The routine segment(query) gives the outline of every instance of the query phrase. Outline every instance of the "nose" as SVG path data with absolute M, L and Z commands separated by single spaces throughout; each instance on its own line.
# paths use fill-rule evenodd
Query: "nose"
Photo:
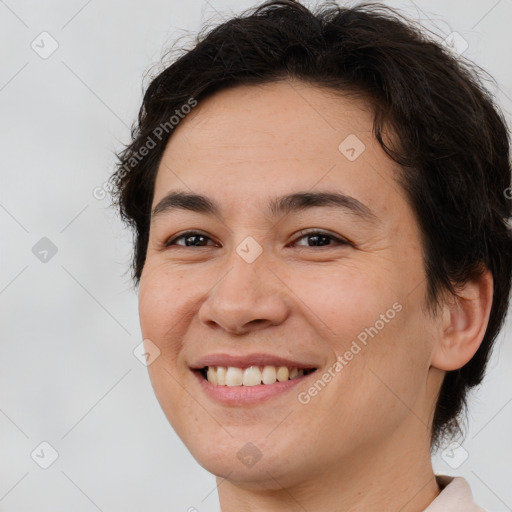
M 211 328 L 222 329 L 229 333 L 239 335 L 283 323 L 289 314 L 289 303 L 286 296 L 287 288 L 271 269 L 262 254 L 255 262 L 248 263 L 235 254 L 219 282 L 213 288 L 199 310 L 199 320 Z

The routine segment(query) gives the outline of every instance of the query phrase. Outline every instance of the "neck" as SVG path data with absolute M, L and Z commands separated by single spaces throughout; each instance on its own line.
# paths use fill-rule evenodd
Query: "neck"
M 320 512 L 379 512 L 383 511 L 421 512 L 437 497 L 440 491 L 432 467 L 429 440 L 424 430 L 420 449 L 418 441 L 423 425 L 413 434 L 406 437 L 398 431 L 384 446 L 369 444 L 364 448 L 360 446 L 334 465 L 313 471 L 294 482 L 289 481 L 289 472 L 285 466 L 280 472 L 272 468 L 260 468 L 257 488 L 253 482 L 235 482 L 218 478 L 219 495 L 222 512 L 254 512 L 258 511 L 275 512 L 285 510 L 295 512 L 313 511 Z

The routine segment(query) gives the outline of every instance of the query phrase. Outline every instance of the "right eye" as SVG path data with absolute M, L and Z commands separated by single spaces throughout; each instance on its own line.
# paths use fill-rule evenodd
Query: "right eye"
M 200 232 L 196 231 L 188 231 L 181 234 L 170 239 L 165 243 L 165 247 L 175 246 L 183 247 L 206 246 L 202 243 L 206 240 L 211 240 L 211 238 Z M 185 243 L 183 244 L 177 244 L 176 242 L 181 239 L 184 239 Z

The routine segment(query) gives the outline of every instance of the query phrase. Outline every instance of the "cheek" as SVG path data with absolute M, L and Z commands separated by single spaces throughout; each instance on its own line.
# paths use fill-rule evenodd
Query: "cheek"
M 362 333 L 377 322 L 381 323 L 380 316 L 382 314 L 394 317 L 396 312 L 393 308 L 393 304 L 399 302 L 400 294 L 393 286 L 391 282 L 386 282 L 384 276 L 391 274 L 381 267 L 377 260 L 373 266 L 359 262 L 346 261 L 338 264 L 332 263 L 327 266 L 311 266 L 309 270 L 302 272 L 297 269 L 289 270 L 283 278 L 296 297 L 295 304 L 299 310 L 299 315 L 309 319 L 315 328 L 330 345 L 332 350 L 336 355 L 343 354 L 349 347 L 352 340 Z
M 142 274 L 139 287 L 139 295 L 138 299 L 140 323 L 143 337 L 153 339 L 158 342 L 168 337 L 169 329 L 176 324 L 176 319 L 183 315 L 186 305 L 183 295 L 183 274 L 172 275 L 163 268 L 154 268 L 147 266 Z
M 144 339 L 148 339 L 158 347 L 160 354 L 147 368 L 153 389 L 162 409 L 170 422 L 175 428 L 180 429 L 181 416 L 179 412 L 187 409 L 186 400 L 179 382 L 183 377 L 178 361 L 181 348 L 185 333 L 182 323 L 186 307 L 186 301 L 183 296 L 183 276 L 179 274 L 172 275 L 160 266 L 152 265 L 151 261 L 146 266 L 140 280 L 139 289 L 139 313 L 142 335 Z
M 139 314 L 141 330 L 143 339 L 149 339 L 160 351 L 159 356 L 148 368 L 149 376 L 158 399 L 161 403 L 169 397 L 180 397 L 179 389 L 174 389 L 176 383 L 175 379 L 183 378 L 185 369 L 180 367 L 179 360 L 183 342 L 186 336 L 186 329 L 184 320 L 190 312 L 190 307 L 186 299 L 183 295 L 183 278 L 181 274 L 170 275 L 164 268 L 148 266 L 142 274 L 139 287 Z
M 401 269 L 387 268 L 384 262 L 374 266 L 342 265 L 334 272 L 330 269 L 317 269 L 307 278 L 307 273 L 287 276 L 290 280 L 290 286 L 303 301 L 304 309 L 315 324 L 323 339 L 329 346 L 333 362 L 343 357 L 342 369 L 331 369 L 335 376 L 321 393 L 325 395 L 317 400 L 332 404 L 332 424 L 336 430 L 342 425 L 346 432 L 377 428 L 393 428 L 405 417 L 409 415 L 426 379 L 429 357 L 430 330 L 421 309 L 421 294 L 424 290 L 423 286 L 418 287 L 417 293 L 411 294 L 402 280 L 398 279 Z M 375 422 L 376 416 L 384 419 L 380 427 Z

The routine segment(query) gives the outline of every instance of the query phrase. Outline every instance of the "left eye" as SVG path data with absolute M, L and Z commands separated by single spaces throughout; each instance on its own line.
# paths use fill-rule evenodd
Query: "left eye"
M 322 246 L 331 245 L 333 244 L 325 243 L 322 242 L 328 241 L 326 242 L 333 241 L 339 244 L 344 245 L 348 244 L 347 241 L 335 236 L 328 233 L 325 233 L 321 231 L 312 231 L 308 232 L 302 232 L 299 234 L 303 235 L 296 240 L 307 239 L 314 240 L 314 244 L 313 247 L 318 246 Z M 306 245 L 306 247 L 311 247 L 310 245 Z
M 178 236 L 166 242 L 165 246 L 168 247 L 175 245 L 184 247 L 205 246 L 204 242 L 211 239 L 211 238 L 199 232 L 193 231 L 189 231 Z M 333 235 L 319 231 L 311 231 L 309 232 L 300 232 L 301 236 L 296 240 L 308 239 L 313 240 L 313 246 L 306 243 L 305 247 L 316 247 L 333 245 L 328 242 L 333 241 L 342 245 L 347 245 L 349 242 Z M 176 242 L 181 239 L 185 239 L 185 244 L 177 244 Z M 305 245 L 296 244 L 303 247 Z

